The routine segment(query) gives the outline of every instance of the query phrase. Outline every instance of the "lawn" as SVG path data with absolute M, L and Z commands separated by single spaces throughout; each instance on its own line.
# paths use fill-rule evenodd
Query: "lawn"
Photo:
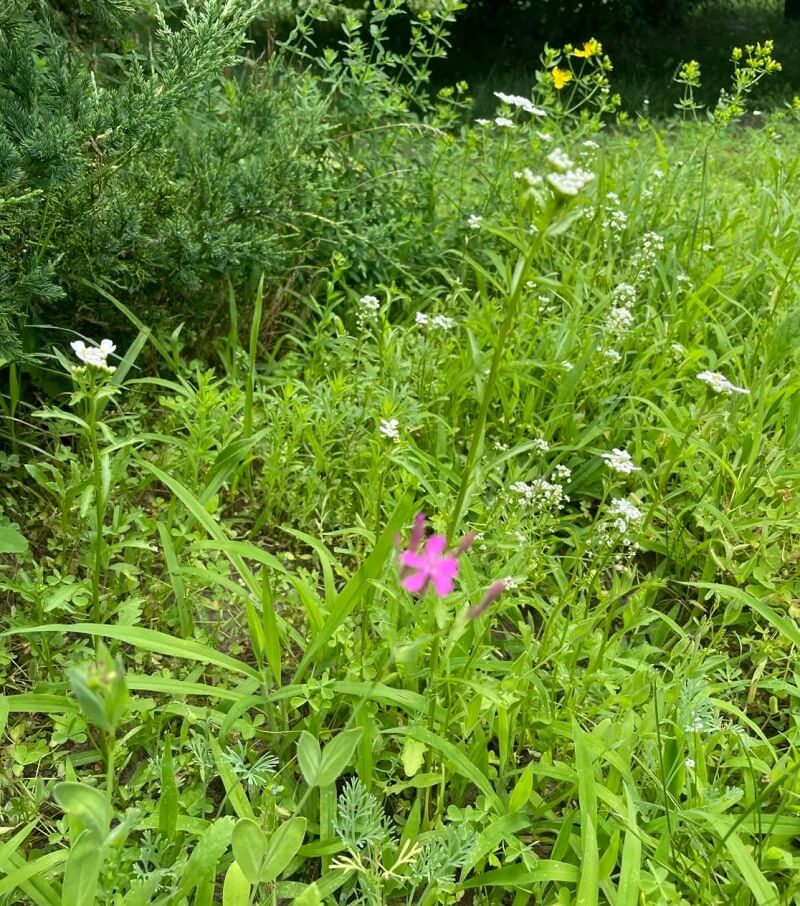
M 688 64 L 667 91 L 680 108 L 670 119 L 620 113 L 608 62 L 596 41 L 547 52 L 525 89 L 497 83 L 492 110 L 476 122 L 461 94 L 446 94 L 414 123 L 393 117 L 340 140 L 351 147 L 363 229 L 349 230 L 342 214 L 325 264 L 280 290 L 265 276 L 228 293 L 207 324 L 179 311 L 151 319 L 98 282 L 97 291 L 117 316 L 114 333 L 44 329 L 25 363 L 5 363 L 0 489 L 0 902 L 1 906 L 356 904 L 541 904 L 545 906 L 774 906 L 800 903 L 800 686 L 795 665 L 800 638 L 799 101 L 754 112 L 749 92 L 763 79 L 781 80 L 768 43 L 732 54 L 733 86 L 714 108 L 700 107 L 697 71 Z M 335 75 L 354 117 L 399 89 L 379 82 L 376 68 Z

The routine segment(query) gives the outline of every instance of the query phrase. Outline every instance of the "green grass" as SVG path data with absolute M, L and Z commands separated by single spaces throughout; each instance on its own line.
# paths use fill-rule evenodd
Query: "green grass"
M 673 120 L 600 127 L 600 114 L 566 114 L 544 82 L 546 118 L 418 138 L 418 154 L 430 156 L 436 268 L 403 267 L 403 282 L 374 285 L 347 271 L 347 243 L 315 293 L 296 298 L 292 328 L 271 352 L 262 341 L 263 292 L 239 305 L 253 319 L 220 331 L 205 362 L 182 354 L 179 338 L 144 324 L 113 372 L 72 370 L 73 354 L 60 339 L 40 360 L 62 392 L 47 404 L 15 395 L 0 500 L 0 574 L 5 630 L 0 639 L 0 904 L 440 904 L 738 906 L 799 903 L 800 772 L 797 677 L 800 528 L 800 409 L 796 112 L 771 115 L 761 128 Z M 403 589 L 396 559 L 419 512 L 454 544 L 473 531 L 452 594 L 415 596 Z M 595 176 L 574 198 L 520 176 L 555 173 L 547 157 L 557 145 Z M 696 375 L 718 371 L 744 392 L 717 393 Z M 615 448 L 629 453 L 632 471 L 615 471 L 606 458 Z M 478 605 L 498 579 L 507 586 L 484 610 Z

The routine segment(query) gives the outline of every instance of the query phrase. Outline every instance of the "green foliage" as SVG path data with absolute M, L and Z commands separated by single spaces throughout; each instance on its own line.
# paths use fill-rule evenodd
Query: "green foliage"
M 411 61 L 377 38 L 371 49 L 349 21 L 344 46 L 315 65 L 304 21 L 284 53 L 303 64 L 294 84 L 339 125 L 310 192 L 338 185 L 354 196 L 364 177 L 413 152 L 406 175 L 362 201 L 340 198 L 341 219 L 318 225 L 332 262 L 318 283 L 295 294 L 292 327 L 269 352 L 261 341 L 270 306 L 268 279 L 256 280 L 240 302 L 254 311 L 242 332 L 233 278 L 226 330 L 210 330 L 215 360 L 190 359 L 179 327 L 149 326 L 110 289 L 99 288 L 140 333 L 128 344 L 40 350 L 38 360 L 57 397 L 48 404 L 16 387 L 4 405 L 9 451 L 1 459 L 0 598 L 6 618 L 0 642 L 0 904 L 299 904 L 598 903 L 709 906 L 796 901 L 796 801 L 800 771 L 797 705 L 800 395 L 798 360 L 796 109 L 779 110 L 754 129 L 729 105 L 665 123 L 617 117 L 608 62 L 597 42 L 548 49 L 525 97 L 500 96 L 492 119 L 464 128 L 426 91 L 428 57 L 445 37 L 423 29 Z M 396 558 L 420 509 L 458 552 L 459 574 L 451 594 L 409 593 Z M 742 111 L 754 80 L 775 69 L 764 43 L 733 60 Z M 370 225 L 385 257 L 341 225 Z M 679 74 L 683 88 L 696 89 L 701 73 L 691 66 Z M 404 221 L 379 218 L 423 198 Z

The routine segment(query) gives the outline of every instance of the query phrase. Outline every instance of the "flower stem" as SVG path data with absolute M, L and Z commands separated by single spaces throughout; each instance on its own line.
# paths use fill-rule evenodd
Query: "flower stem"
M 502 359 L 507 341 L 516 320 L 521 295 L 534 254 L 538 248 L 544 231 L 542 230 L 525 254 L 521 255 L 515 268 L 508 297 L 505 317 L 499 330 L 488 377 L 483 392 L 457 497 L 448 525 L 448 540 L 452 542 L 461 516 L 478 455 L 483 440 L 488 412 L 493 398 Z
M 95 378 L 92 378 L 90 393 L 88 418 L 92 461 L 95 507 L 94 565 L 92 575 L 92 619 L 95 623 L 100 622 L 100 585 L 103 557 L 103 531 L 104 501 L 101 457 L 98 436 L 97 401 Z

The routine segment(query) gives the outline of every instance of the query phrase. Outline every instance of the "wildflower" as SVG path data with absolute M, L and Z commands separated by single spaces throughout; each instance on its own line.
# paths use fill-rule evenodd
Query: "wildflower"
M 517 95 L 509 95 L 502 92 L 494 92 L 494 95 L 502 102 L 510 106 L 519 108 L 530 114 L 543 117 L 547 115 L 545 111 L 534 106 L 530 100 L 524 97 Z
M 582 146 L 590 150 L 597 150 L 601 147 L 598 143 L 590 139 L 583 141 Z
M 98 347 L 87 346 L 84 342 L 80 340 L 74 341 L 70 344 L 77 358 L 86 365 L 111 373 L 115 370 L 113 366 L 108 366 L 107 359 L 117 348 L 111 339 L 103 339 Z
M 542 141 L 548 143 L 554 141 L 553 136 L 549 133 L 541 131 L 538 131 L 534 134 Z
M 532 449 L 539 453 L 543 454 L 549 452 L 550 446 L 548 442 L 542 437 L 538 436 L 531 441 L 531 445 Z
M 468 219 L 468 227 L 473 230 L 479 230 L 482 225 L 483 217 L 479 215 L 471 214 Z
M 477 605 L 469 610 L 468 615 L 468 619 L 475 619 L 483 614 L 488 608 L 502 593 L 507 588 L 507 583 L 501 580 L 495 583 L 488 589 L 481 602 Z
M 538 478 L 529 484 L 521 481 L 513 482 L 508 489 L 518 495 L 520 505 L 526 507 L 533 507 L 541 512 L 563 509 L 565 504 L 570 502 L 570 498 L 565 494 L 563 485 L 544 478 Z
M 497 116 L 494 121 L 497 126 L 503 128 L 514 128 L 514 121 L 507 117 Z
M 389 419 L 385 419 L 381 421 L 379 431 L 385 437 L 396 442 L 400 440 L 399 423 L 398 419 L 394 418 Z
M 562 172 L 566 172 L 574 168 L 574 164 L 570 157 L 560 148 L 557 147 L 547 155 L 546 159 L 549 164 L 557 170 Z
M 704 371 L 696 375 L 698 379 L 708 384 L 714 392 L 721 394 L 749 394 L 749 390 L 745 388 L 735 386 L 719 372 Z
M 612 300 L 615 305 L 629 307 L 635 303 L 637 294 L 634 286 L 626 283 L 621 283 L 616 286 L 612 293 Z
M 630 455 L 625 449 L 615 448 L 609 453 L 604 453 L 600 456 L 605 460 L 607 465 L 611 470 L 621 474 L 629 474 L 635 471 L 640 471 L 640 468 L 635 466 Z
M 602 53 L 602 46 L 600 42 L 593 38 L 588 41 L 583 43 L 583 50 L 574 50 L 572 55 L 576 57 L 588 59 Z
M 486 126 L 490 125 L 490 120 L 483 118 L 478 118 L 474 121 L 479 125 L 482 126 Z
M 602 355 L 613 364 L 620 362 L 622 357 L 620 353 L 615 349 L 610 348 L 603 350 Z
M 684 762 L 685 767 L 689 770 L 693 770 L 696 766 L 695 760 L 691 758 L 686 758 Z
M 567 196 L 575 196 L 590 182 L 595 178 L 594 174 L 588 171 L 579 168 L 565 173 L 552 173 L 547 176 L 547 180 L 556 191 L 561 194 Z
M 450 330 L 454 327 L 456 322 L 450 317 L 441 314 L 435 316 L 430 323 L 437 328 L 446 331 Z
M 624 520 L 627 522 L 638 523 L 643 519 L 643 514 L 641 510 L 625 498 L 613 498 L 609 510 L 609 514 Z
M 553 472 L 554 476 L 562 480 L 569 480 L 572 474 L 571 469 L 562 464 L 559 464 L 554 467 Z
M 640 250 L 636 252 L 632 258 L 632 266 L 637 270 L 654 267 L 657 263 L 657 253 L 664 249 L 664 240 L 661 235 L 652 231 L 645 233 L 642 239 L 642 246 Z
M 575 368 L 574 364 L 566 360 L 565 360 L 560 363 L 563 368 L 568 372 L 572 371 Z
M 534 187 L 543 184 L 543 177 L 538 174 L 534 174 L 532 170 L 526 167 L 521 172 L 520 176 L 527 182 L 529 186 Z
M 408 549 L 400 554 L 399 561 L 403 569 L 401 573 L 401 583 L 406 590 L 416 594 L 423 592 L 429 583 L 433 585 L 436 595 L 443 597 L 452 592 L 455 579 L 459 571 L 458 556 L 475 537 L 468 535 L 455 551 L 446 552 L 447 539 L 442 535 L 432 535 L 425 543 L 420 552 L 418 549 L 421 543 L 424 530 L 424 515 L 420 514 L 417 518 Z
M 555 67 L 551 72 L 554 88 L 558 91 L 564 88 L 567 84 L 573 80 L 573 76 L 571 71 Z
M 675 342 L 671 344 L 670 348 L 673 354 L 676 359 L 681 359 L 685 356 L 686 352 L 685 348 L 680 342 Z
M 416 324 L 423 327 L 428 325 L 430 320 L 428 315 L 422 312 L 417 312 L 415 315 L 415 320 Z
M 604 327 L 605 332 L 617 335 L 621 334 L 628 330 L 634 323 L 634 316 L 630 308 L 623 306 L 615 306 L 609 312 Z
M 359 300 L 359 310 L 357 314 L 357 319 L 360 325 L 364 326 L 367 322 L 376 320 L 380 309 L 380 300 L 376 297 L 372 295 L 364 295 Z

